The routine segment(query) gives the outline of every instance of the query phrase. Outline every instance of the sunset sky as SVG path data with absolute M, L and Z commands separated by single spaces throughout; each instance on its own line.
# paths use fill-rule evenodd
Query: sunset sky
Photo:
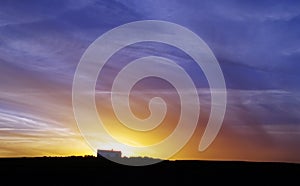
M 168 109 L 165 120 L 158 128 L 148 132 L 134 132 L 121 125 L 114 114 L 110 100 L 112 82 L 119 71 L 132 60 L 149 55 L 162 56 L 173 60 L 184 68 L 193 80 L 198 91 L 201 108 L 197 129 L 187 145 L 176 154 L 172 159 L 205 159 L 300 162 L 300 9 L 300 1 L 211 1 L 207 0 L 167 1 L 156 0 L 152 1 L 84 0 L 73 1 L 69 0 L 0 0 L 0 157 L 31 156 L 62 156 L 95 154 L 95 150 L 90 147 L 81 134 L 76 123 L 72 106 L 72 86 L 74 74 L 81 57 L 90 44 L 107 31 L 126 23 L 143 20 L 160 20 L 172 22 L 188 28 L 204 40 L 217 58 L 224 75 L 227 88 L 227 109 L 222 127 L 215 141 L 203 152 L 198 152 L 198 146 L 209 116 L 210 108 L 210 90 L 206 79 L 201 69 L 197 67 L 191 58 L 177 48 L 168 45 L 151 42 L 139 43 L 124 48 L 111 58 L 100 73 L 97 81 L 95 98 L 99 115 L 113 136 L 123 142 L 134 145 L 148 145 L 161 141 L 174 130 L 180 113 L 179 98 L 174 88 L 167 82 L 157 78 L 147 78 L 137 83 L 132 90 L 131 105 L 133 113 L 138 117 L 145 118 L 150 114 L 147 105 L 150 98 L 159 95 L 167 102 Z M 121 150 L 125 156 L 147 156 L 147 152 L 139 153 L 121 147 L 97 134 L 95 141 L 105 149 Z

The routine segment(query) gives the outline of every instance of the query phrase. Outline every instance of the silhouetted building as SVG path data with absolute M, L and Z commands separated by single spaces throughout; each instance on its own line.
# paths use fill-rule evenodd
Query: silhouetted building
M 121 151 L 107 150 L 97 150 L 97 157 L 113 158 L 121 158 L 122 154 Z

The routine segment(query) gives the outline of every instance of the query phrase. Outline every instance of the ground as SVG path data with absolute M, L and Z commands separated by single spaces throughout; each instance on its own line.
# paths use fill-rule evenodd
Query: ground
M 137 167 L 121 165 L 107 160 L 94 157 L 43 157 L 39 158 L 0 158 L 1 176 L 0 176 L 2 183 L 8 183 L 0 185 L 92 185 L 103 185 L 103 183 L 129 185 L 135 184 L 142 185 L 157 185 L 162 181 L 169 183 L 168 185 L 175 183 L 185 185 L 189 184 L 198 185 L 210 185 L 214 183 L 238 183 L 239 185 L 250 184 L 248 183 L 258 184 L 263 181 L 269 184 L 282 182 L 286 185 L 289 183 L 299 183 L 300 168 L 300 164 L 288 163 L 237 162 L 211 161 L 164 161 L 153 165 L 147 166 Z

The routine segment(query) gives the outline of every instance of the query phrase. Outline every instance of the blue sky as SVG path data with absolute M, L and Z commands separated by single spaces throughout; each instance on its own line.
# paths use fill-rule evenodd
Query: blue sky
M 89 44 L 101 34 L 118 25 L 133 21 L 148 19 L 165 20 L 180 24 L 190 29 L 201 37 L 213 50 L 225 72 L 228 81 L 228 86 L 233 88 L 254 89 L 298 89 L 298 71 L 299 45 L 298 38 L 300 30 L 299 21 L 299 2 L 295 1 L 274 2 L 262 1 L 247 1 L 243 2 L 233 1 L 189 1 L 185 2 L 177 1 L 145 1 L 141 3 L 137 1 L 79 1 L 75 3 L 71 1 L 32 1 L 28 2 L 18 1 L 1 1 L 1 59 L 6 62 L 28 70 L 42 72 L 67 75 L 66 69 L 71 80 L 78 59 Z

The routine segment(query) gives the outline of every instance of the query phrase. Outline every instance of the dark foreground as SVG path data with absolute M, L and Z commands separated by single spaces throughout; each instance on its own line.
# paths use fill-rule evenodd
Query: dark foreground
M 211 185 L 218 182 L 242 185 L 252 183 L 258 185 L 263 181 L 269 184 L 282 182 L 286 185 L 294 182 L 298 186 L 300 182 L 300 164 L 284 163 L 268 163 L 246 162 L 202 161 L 165 161 L 152 165 L 141 167 L 135 167 L 122 165 L 106 160 L 100 159 L 93 157 L 80 157 L 52 158 L 43 157 L 45 158 L 6 158 L 0 159 L 0 175 L 1 181 L 0 185 L 104 185 L 118 183 L 124 185 L 130 185 L 134 184 L 141 185 L 160 185 L 162 180 L 171 184 L 172 182 L 184 185 L 188 184 L 199 185 Z

